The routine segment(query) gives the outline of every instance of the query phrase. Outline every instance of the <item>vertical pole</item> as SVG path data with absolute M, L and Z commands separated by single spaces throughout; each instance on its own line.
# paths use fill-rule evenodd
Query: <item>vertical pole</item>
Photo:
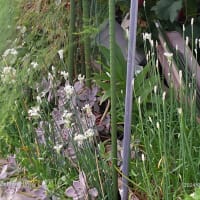
M 68 67 L 69 79 L 71 85 L 73 81 L 74 63 L 74 36 L 73 36 L 75 29 L 75 2 L 74 0 L 70 0 L 70 15 L 69 32 L 69 42 L 68 59 Z
M 131 129 L 132 108 L 133 94 L 133 86 L 132 82 L 133 76 L 135 69 L 135 59 L 136 39 L 137 20 L 138 10 L 138 0 L 131 0 L 130 16 L 129 35 L 128 55 L 127 64 L 127 68 L 126 87 L 125 108 L 124 129 L 123 150 L 123 165 L 122 172 L 124 176 L 122 178 L 123 185 L 122 186 L 122 200 L 127 200 L 128 198 L 128 182 L 126 178 L 129 174 L 129 167 L 130 149 Z
M 111 131 L 112 151 L 112 170 L 113 190 L 113 200 L 117 200 L 118 198 L 118 180 L 116 166 L 117 168 L 117 137 L 116 118 L 116 76 L 115 61 L 116 57 L 115 50 L 115 0 L 109 0 L 109 30 L 110 50 L 110 70 L 111 76 L 110 80 L 111 88 Z
M 86 84 L 89 88 L 91 84 L 90 78 L 91 80 L 91 75 L 90 58 L 90 53 L 91 55 L 90 48 L 90 39 L 89 35 L 86 31 L 86 27 L 87 29 L 89 25 L 90 11 L 89 13 L 90 0 L 82 0 L 83 12 L 83 19 L 84 35 L 84 47 L 85 59 L 86 75 Z

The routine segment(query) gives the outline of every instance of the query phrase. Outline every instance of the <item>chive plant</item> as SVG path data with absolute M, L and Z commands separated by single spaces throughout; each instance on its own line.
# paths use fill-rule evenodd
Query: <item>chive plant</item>
M 73 34 L 75 30 L 75 2 L 74 0 L 70 0 L 70 16 L 69 33 L 69 45 L 68 60 L 68 64 L 69 80 L 71 84 L 73 80 L 74 57 L 74 38 Z
M 83 20 L 84 36 L 84 47 L 85 59 L 86 75 L 86 85 L 89 86 L 90 86 L 91 83 L 90 82 L 91 75 L 90 60 L 90 39 L 88 34 L 86 30 L 88 28 L 89 24 L 89 20 L 90 14 L 89 9 L 90 1 L 88 0 L 84 0 L 82 1 L 83 13 Z
M 116 112 L 116 105 L 117 101 L 116 94 L 116 80 L 115 57 L 116 56 L 115 51 L 115 1 L 113 0 L 109 0 L 109 30 L 110 50 L 110 68 L 111 76 L 110 80 L 111 88 L 111 131 L 112 151 L 112 166 L 113 186 L 113 199 L 118 199 L 118 184 L 116 167 L 117 165 L 117 131 L 116 121 L 117 123 L 116 117 L 117 113 Z

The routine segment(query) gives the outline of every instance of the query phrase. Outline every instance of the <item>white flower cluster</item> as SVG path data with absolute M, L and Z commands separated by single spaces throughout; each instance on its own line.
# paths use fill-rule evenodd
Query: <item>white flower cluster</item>
M 80 73 L 78 76 L 78 80 L 82 83 L 83 83 L 85 79 L 85 75 L 82 76 Z
M 63 119 L 66 127 L 69 128 L 71 127 L 72 123 L 72 119 L 73 113 L 67 112 L 69 111 L 64 111 L 63 115 Z
M 68 72 L 62 71 L 60 72 L 61 76 L 63 76 L 65 80 L 68 80 L 69 75 Z
M 1 73 L 1 81 L 4 83 L 15 83 L 16 73 L 16 69 L 13 68 L 13 67 L 7 66 L 9 67 L 4 67 Z
M 147 39 L 152 47 L 153 47 L 154 43 L 152 39 L 151 33 L 143 33 L 143 40 L 146 42 Z
M 79 134 L 75 135 L 74 140 L 75 141 L 77 142 L 78 146 L 82 146 L 84 141 L 88 139 L 91 140 L 95 134 L 94 130 L 90 128 L 91 129 L 86 130 L 84 134 Z
M 64 89 L 66 96 L 67 99 L 70 99 L 74 93 L 74 88 L 70 85 L 66 85 Z
M 31 62 L 31 65 L 34 69 L 37 68 L 38 64 L 37 62 Z
M 93 115 L 91 108 L 89 104 L 87 104 L 81 109 L 86 112 L 87 116 L 89 117 Z
M 39 111 L 40 113 L 40 107 L 38 106 L 34 106 L 36 107 L 30 107 L 32 108 L 28 110 L 29 117 L 33 118 L 37 118 L 40 117 Z
M 5 51 L 2 56 L 3 57 L 5 58 L 6 57 L 9 55 L 17 55 L 18 53 L 16 49 L 12 48 L 10 49 L 5 50 Z

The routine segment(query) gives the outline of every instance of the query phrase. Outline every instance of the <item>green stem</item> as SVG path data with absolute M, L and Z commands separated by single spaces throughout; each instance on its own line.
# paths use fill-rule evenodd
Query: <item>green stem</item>
M 109 29 L 110 49 L 110 60 L 111 84 L 111 130 L 112 150 L 112 165 L 113 185 L 113 199 L 117 200 L 118 198 L 118 191 L 117 172 L 116 168 L 117 164 L 117 135 L 116 116 L 116 99 L 117 101 L 116 94 L 116 81 L 115 62 L 116 57 L 115 52 L 115 0 L 109 0 Z
M 69 44 L 68 61 L 68 66 L 69 80 L 72 85 L 73 80 L 74 66 L 74 38 L 73 34 L 75 30 L 75 2 L 74 0 L 70 0 L 70 15 L 69 32 Z
M 85 31 L 88 29 L 89 23 L 90 12 L 89 11 L 90 0 L 84 0 L 82 1 L 83 11 L 83 19 L 84 35 L 84 44 L 85 58 L 86 74 L 86 84 L 89 88 L 91 84 L 90 78 L 91 78 L 90 58 L 90 41 L 89 34 Z

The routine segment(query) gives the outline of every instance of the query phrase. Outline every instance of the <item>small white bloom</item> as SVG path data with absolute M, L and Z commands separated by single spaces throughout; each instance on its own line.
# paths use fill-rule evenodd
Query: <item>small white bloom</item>
M 151 41 L 151 33 L 143 33 L 143 39 L 144 41 L 148 40 Z
M 66 98 L 69 99 L 71 98 L 74 92 L 74 88 L 70 85 L 66 85 L 64 88 L 64 90 L 66 94 Z
M 75 140 L 78 144 L 78 146 L 82 146 L 83 144 L 83 142 L 86 138 L 87 137 L 81 134 L 77 134 L 74 138 L 74 142 Z
M 141 159 L 143 162 L 145 161 L 145 157 L 143 153 L 142 152 Z
M 34 106 L 36 107 L 30 107 L 32 108 L 28 110 L 28 113 L 30 117 L 40 117 L 39 111 L 40 113 L 40 107 L 38 106 Z
M 177 110 L 179 115 L 183 114 L 182 113 L 182 108 L 178 108 Z
M 91 108 L 89 104 L 87 104 L 82 108 L 83 112 L 84 110 L 88 116 L 92 116 L 93 114 Z
M 160 125 L 158 121 L 156 124 L 157 129 L 160 129 Z
M 37 62 L 31 62 L 32 67 L 35 68 L 39 65 L 38 64 Z
M 168 52 L 164 52 L 164 55 L 167 59 L 168 64 L 171 65 L 172 61 L 173 53 Z
M 179 80 L 182 81 L 182 70 L 179 70 Z
M 153 123 L 152 118 L 149 116 L 148 118 L 151 123 Z
M 82 76 L 80 73 L 78 76 L 78 80 L 82 83 L 84 81 L 85 77 L 85 75 Z
M 52 72 L 55 76 L 56 71 L 55 73 L 55 68 L 52 64 L 51 70 L 52 68 Z
M 177 43 L 175 47 L 176 51 L 178 51 L 178 47 Z
M 84 134 L 86 138 L 90 138 L 94 136 L 95 134 L 94 130 L 93 129 L 89 129 L 84 133 L 86 134 Z
M 70 128 L 72 124 L 72 119 L 73 113 L 67 112 L 69 111 L 64 111 L 63 115 L 64 123 L 65 121 L 65 126 L 68 128 Z
M 194 18 L 191 18 L 191 26 L 193 26 L 194 22 Z
M 185 32 L 185 25 L 183 23 L 183 32 Z
M 189 38 L 190 37 L 186 36 L 186 40 L 185 41 L 187 47 L 189 43 Z
M 42 102 L 42 100 L 40 96 L 38 96 L 36 97 L 37 103 L 41 104 Z
M 158 93 L 157 92 L 157 88 L 158 88 L 156 84 L 154 87 L 154 94 Z
M 54 146 L 53 148 L 53 150 L 54 148 L 59 155 L 61 148 L 64 146 L 62 144 L 58 144 Z
M 138 99 L 138 103 L 140 106 L 141 102 L 141 97 L 139 95 Z
M 168 52 L 164 52 L 164 56 L 165 56 L 169 59 L 171 59 L 173 55 L 173 53 Z
M 15 83 L 16 74 L 16 70 L 13 68 L 9 66 L 8 67 L 4 67 L 1 73 L 1 81 L 4 83 Z
M 159 62 L 157 58 L 156 60 L 156 68 L 160 67 L 159 66 Z
M 59 52 L 58 53 L 61 60 L 63 60 L 64 56 L 63 57 L 64 51 L 65 50 L 61 49 L 57 51 Z
M 17 55 L 18 53 L 16 49 L 12 48 L 10 49 L 5 50 L 5 51 L 2 56 L 2 57 L 6 57 L 10 54 L 11 55 Z
M 163 103 L 165 101 L 166 95 L 166 91 L 164 91 L 162 97 Z
M 106 74 L 110 79 L 111 77 L 111 76 L 109 72 L 106 72 Z
M 144 9 L 146 5 L 146 1 L 144 0 L 143 3 L 143 4 Z
M 63 79 L 68 80 L 68 76 L 69 76 L 68 72 L 62 71 L 59 73 L 65 78 Z

